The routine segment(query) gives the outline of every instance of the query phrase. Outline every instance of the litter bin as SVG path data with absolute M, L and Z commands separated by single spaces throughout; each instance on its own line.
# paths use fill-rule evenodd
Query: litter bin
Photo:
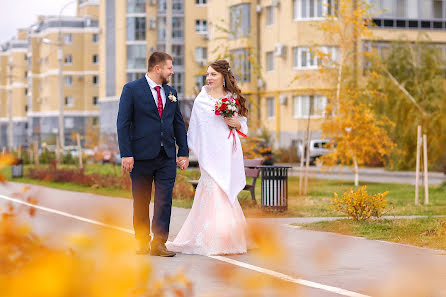
M 261 166 L 257 166 L 261 171 L 261 207 L 266 210 L 277 211 L 283 211 L 287 210 L 288 190 L 288 170 L 292 166 L 267 166 L 263 165 Z
M 16 163 L 13 165 L 12 166 L 12 178 L 16 178 L 23 177 L 23 159 L 18 159 Z

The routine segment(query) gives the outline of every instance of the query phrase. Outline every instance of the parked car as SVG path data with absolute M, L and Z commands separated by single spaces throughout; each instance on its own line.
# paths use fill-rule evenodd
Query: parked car
M 329 153 L 330 151 L 329 147 L 328 149 L 329 140 L 313 139 L 310 142 L 310 153 L 309 160 L 311 165 L 314 165 L 316 160 L 320 157 Z M 299 158 L 302 158 L 304 150 L 304 147 L 302 143 L 302 140 L 299 140 L 297 146 L 297 153 Z M 305 148 L 305 152 L 307 148 L 307 146 L 306 145 Z

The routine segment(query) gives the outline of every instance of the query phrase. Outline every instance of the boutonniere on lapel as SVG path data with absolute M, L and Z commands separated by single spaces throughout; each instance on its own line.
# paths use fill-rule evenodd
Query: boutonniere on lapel
M 168 96 L 168 97 L 171 102 L 176 102 L 177 100 L 177 98 L 170 92 Z

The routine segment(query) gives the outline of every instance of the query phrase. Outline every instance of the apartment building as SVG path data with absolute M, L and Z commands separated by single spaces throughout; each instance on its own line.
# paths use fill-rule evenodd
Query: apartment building
M 127 0 L 123 1 L 109 0 L 101 0 L 100 5 L 100 55 L 106 58 L 102 64 L 101 62 L 99 79 L 104 82 L 100 87 L 100 121 L 101 135 L 112 142 L 116 140 L 116 119 L 120 94 L 125 83 L 143 77 L 147 70 L 147 60 L 151 53 L 158 50 L 165 51 L 166 45 L 166 0 Z M 172 0 L 172 53 L 174 68 L 174 73 L 170 83 L 177 91 L 185 117 L 187 117 L 198 89 L 203 83 L 203 68 L 207 60 L 207 0 L 186 1 L 182 0 Z
M 208 16 L 209 38 L 208 49 L 210 62 L 219 56 L 229 56 L 236 71 L 243 90 L 250 98 L 251 108 L 250 123 L 252 132 L 261 127 L 267 128 L 275 137 L 275 147 L 286 147 L 302 138 L 309 121 L 313 139 L 321 137 L 320 126 L 327 100 L 324 94 L 329 85 L 319 76 L 317 59 L 310 54 L 310 48 L 316 44 L 336 59 L 339 54 L 338 46 L 316 27 L 329 15 L 335 12 L 331 9 L 337 4 L 332 0 L 228 0 L 226 1 L 208 1 Z M 372 4 L 379 13 L 374 20 L 377 25 L 373 30 L 375 36 L 373 40 L 361 39 L 358 48 L 363 51 L 366 44 L 385 49 L 390 43 L 403 37 L 415 41 L 421 31 L 427 33 L 432 41 L 440 47 L 446 45 L 446 0 L 371 0 Z
M 32 140 L 54 144 L 59 134 L 59 119 L 62 109 L 64 132 L 64 145 L 72 144 L 72 132 L 78 132 L 84 135 L 89 126 L 97 124 L 99 112 L 98 102 L 99 94 L 99 28 L 98 24 L 99 8 L 99 2 L 92 0 L 78 0 L 77 15 L 73 17 L 61 16 L 39 16 L 37 22 L 27 28 L 18 30 L 17 36 L 8 42 L 2 45 L 0 53 L 0 145 L 11 147 L 9 122 L 12 122 L 12 147 L 28 146 Z M 62 71 L 59 71 L 59 59 L 61 53 Z M 59 33 L 63 42 L 59 44 Z M 61 74 L 62 84 L 58 83 Z M 61 100 L 60 94 L 64 95 Z
M 27 111 L 27 100 L 28 88 L 27 81 L 28 73 L 27 62 L 28 58 L 27 54 L 28 44 L 26 30 L 18 30 L 16 38 L 2 45 L 0 51 L 0 147 L 22 146 L 27 144 L 27 140 L 26 133 L 28 126 L 26 115 Z

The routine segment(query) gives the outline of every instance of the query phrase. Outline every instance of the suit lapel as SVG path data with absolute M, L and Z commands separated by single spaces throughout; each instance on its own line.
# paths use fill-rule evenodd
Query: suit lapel
M 169 98 L 169 94 L 171 93 L 169 86 L 166 84 L 164 84 L 163 87 L 163 89 L 165 93 L 166 98 L 166 102 L 163 113 L 164 116 L 164 112 L 167 112 L 169 107 L 172 103 Z
M 154 98 L 151 90 L 146 78 L 145 79 L 145 76 L 140 79 L 141 81 L 142 86 L 144 90 L 145 98 L 149 101 L 148 104 L 152 105 L 153 109 L 159 118 L 159 116 L 158 109 L 155 103 L 155 99 Z

